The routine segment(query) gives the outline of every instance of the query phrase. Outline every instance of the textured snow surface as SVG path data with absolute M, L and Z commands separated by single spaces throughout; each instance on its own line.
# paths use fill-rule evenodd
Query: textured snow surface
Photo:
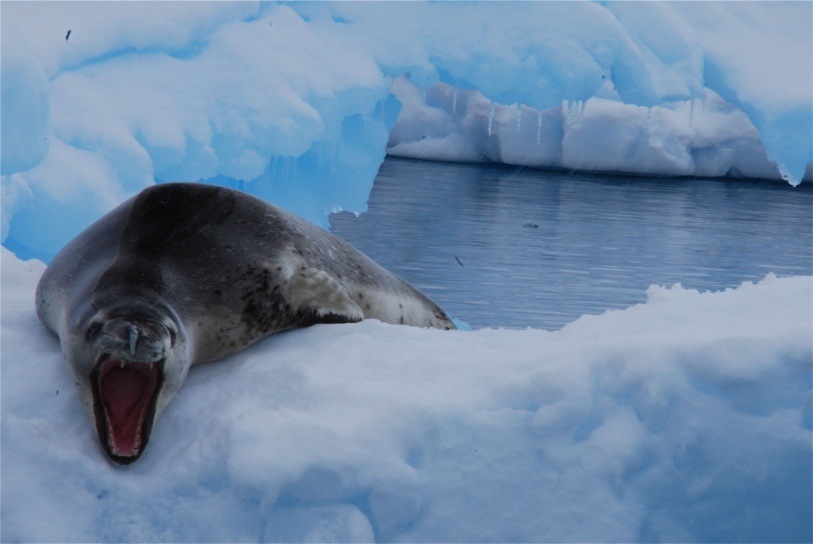
M 385 325 L 371 320 L 353 325 L 324 325 L 274 336 L 229 359 L 197 367 L 159 421 L 144 457 L 126 469 L 108 463 L 84 413 L 55 338 L 38 322 L 33 307 L 33 292 L 44 265 L 35 261 L 23 262 L 2 249 L 2 540 L 16 541 L 810 541 L 812 443 L 811 370 L 813 355 L 813 277 L 767 278 L 713 294 L 674 287 L 650 287 L 647 303 L 578 320 L 558 331 L 524 330 L 437 331 Z

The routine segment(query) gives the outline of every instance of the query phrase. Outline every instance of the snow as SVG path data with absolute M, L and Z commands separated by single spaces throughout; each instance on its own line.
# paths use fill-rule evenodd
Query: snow
M 597 3 L 309 3 L 275 4 L 247 2 L 86 4 L 17 2 L 4 5 L 2 41 L 2 241 L 17 253 L 47 261 L 71 238 L 118 203 L 154 182 L 188 180 L 241 188 L 275 202 L 327 228 L 327 215 L 340 210 L 364 212 L 374 176 L 386 153 L 445 160 L 486 160 L 549 168 L 604 170 L 642 174 L 752 177 L 800 181 L 809 171 L 813 152 L 811 2 L 601 4 Z
M 474 332 L 426 330 L 367 321 L 352 325 L 327 325 L 276 335 L 231 358 L 196 368 L 158 423 L 144 458 L 128 468 L 113 467 L 105 458 L 81 406 L 56 339 L 36 320 L 33 291 L 44 266 L 36 261 L 21 261 L 3 248 L 2 303 L 2 537 L 3 541 L 810 541 L 811 537 L 813 426 L 810 367 L 813 359 L 813 277 L 767 278 L 718 293 L 652 285 L 646 303 L 596 316 L 585 316 L 558 331 L 481 329 Z

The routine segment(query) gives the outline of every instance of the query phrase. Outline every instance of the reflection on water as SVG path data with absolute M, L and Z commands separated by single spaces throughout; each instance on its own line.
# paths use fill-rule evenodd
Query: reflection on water
M 809 186 L 795 189 L 784 184 L 706 180 L 629 178 L 390 159 L 383 164 L 371 195 L 368 212 L 358 218 L 346 212 L 331 216 L 332 231 L 428 294 L 457 319 L 470 323 L 473 327 L 558 328 L 586 313 L 598 313 L 644 301 L 646 288 L 652 284 L 716 290 L 763 278 L 769 271 L 781 275 L 813 275 L 813 192 Z

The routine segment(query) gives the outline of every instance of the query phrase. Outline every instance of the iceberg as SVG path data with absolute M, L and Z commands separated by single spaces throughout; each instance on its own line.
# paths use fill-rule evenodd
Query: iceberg
M 198 542 L 389 541 L 811 541 L 813 438 L 810 367 L 813 356 L 813 277 L 767 278 L 715 293 L 652 285 L 643 304 L 576 320 L 559 331 L 509 330 L 443 331 L 392 326 L 371 320 L 352 325 L 322 325 L 272 336 L 229 359 L 193 368 L 183 389 L 164 414 L 141 461 L 124 469 L 109 464 L 85 415 L 56 338 L 38 323 L 32 299 L 43 263 L 20 260 L 3 247 L 2 304 L 2 541 L 194 541 Z
M 244 189 L 283 206 L 326 228 L 328 214 L 342 210 L 363 213 L 374 176 L 386 153 L 449 160 L 485 160 L 540 167 L 667 175 L 754 177 L 798 182 L 811 176 L 812 141 L 811 4 L 807 2 L 699 3 L 328 3 L 238 3 L 148 4 L 11 3 L 3 7 L 2 61 L 2 241 L 18 254 L 48 261 L 63 244 L 104 213 L 145 186 L 164 181 L 200 181 Z

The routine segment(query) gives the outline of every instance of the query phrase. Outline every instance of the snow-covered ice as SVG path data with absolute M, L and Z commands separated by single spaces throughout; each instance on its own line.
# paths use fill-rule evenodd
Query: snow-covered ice
M 128 468 L 115 468 L 105 458 L 81 406 L 55 338 L 36 320 L 33 291 L 44 266 L 36 261 L 23 262 L 2 249 L 2 540 L 7 541 L 590 541 L 810 541 L 813 465 L 811 366 L 813 355 L 813 277 L 767 278 L 713 294 L 673 286 L 649 288 L 647 303 L 578 320 L 558 331 L 526 330 L 437 331 L 386 325 L 372 320 L 353 325 L 324 325 L 274 336 L 227 360 L 197 367 L 159 422 L 144 458 Z
M 605 170 L 662 175 L 726 175 L 801 180 L 813 160 L 813 5 L 809 2 L 659 3 L 309 3 L 276 4 L 248 2 L 156 3 L 7 2 L 2 13 L 2 241 L 7 248 L 48 261 L 64 243 L 117 204 L 157 180 L 203 181 L 246 189 L 326 227 L 328 214 L 342 209 L 362 213 L 377 170 L 389 146 L 392 153 L 449 160 L 489 160 L 533 166 Z M 417 89 L 405 99 L 405 79 Z

